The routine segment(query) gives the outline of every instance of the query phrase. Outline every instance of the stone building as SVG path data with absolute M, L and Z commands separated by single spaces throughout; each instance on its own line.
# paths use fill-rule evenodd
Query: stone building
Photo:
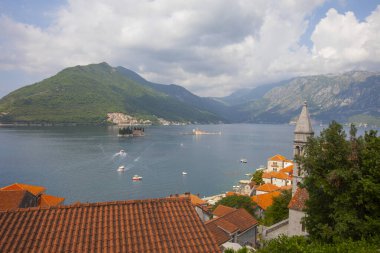
M 289 236 L 298 235 L 307 235 L 307 231 L 306 231 L 304 226 L 303 219 L 305 216 L 304 207 L 305 209 L 305 204 L 308 198 L 308 194 L 307 190 L 299 187 L 299 183 L 302 182 L 305 175 L 305 173 L 300 165 L 296 161 L 294 164 L 293 171 L 292 194 L 292 198 L 288 206 L 289 210 L 289 217 L 288 234 Z M 303 156 L 304 154 L 304 148 L 306 144 L 308 139 L 314 135 L 308 110 L 306 101 L 305 102 L 298 120 L 296 126 L 294 133 L 295 134 L 293 148 L 294 157 Z

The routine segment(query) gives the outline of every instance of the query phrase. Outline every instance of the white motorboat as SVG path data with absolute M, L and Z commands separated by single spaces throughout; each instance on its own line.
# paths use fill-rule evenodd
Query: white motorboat
M 119 172 L 124 172 L 125 171 L 125 167 L 123 166 L 119 166 L 117 170 Z
M 183 170 L 182 175 L 187 175 L 188 173 L 184 171 Z
M 142 180 L 142 176 L 136 175 L 135 174 L 132 178 L 133 181 L 141 181 Z
M 247 159 L 241 159 L 240 162 L 243 163 L 247 163 Z

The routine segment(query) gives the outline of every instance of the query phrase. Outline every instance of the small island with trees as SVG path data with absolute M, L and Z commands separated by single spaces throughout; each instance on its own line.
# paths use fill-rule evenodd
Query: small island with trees
M 123 137 L 135 137 L 144 136 L 145 130 L 143 127 L 132 127 L 128 126 L 128 127 L 119 128 L 118 132 L 118 136 Z

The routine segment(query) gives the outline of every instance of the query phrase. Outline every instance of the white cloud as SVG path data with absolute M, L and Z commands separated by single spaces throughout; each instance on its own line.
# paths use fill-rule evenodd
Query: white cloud
M 300 74 L 319 73 L 340 71 L 359 66 L 364 68 L 378 63 L 380 49 L 378 36 L 380 20 L 379 8 L 375 11 L 363 22 L 358 22 L 353 13 L 339 14 L 332 8 L 316 27 L 311 38 L 314 44 L 312 51 L 298 42 L 308 27 L 307 17 L 325 0 L 288 0 L 284 1 L 270 0 L 206 0 L 190 0 L 186 1 L 156 0 L 147 1 L 117 0 L 104 1 L 98 0 L 71 0 L 55 14 L 55 21 L 46 29 L 20 23 L 5 16 L 0 17 L 0 50 L 5 53 L 0 54 L 0 70 L 11 69 L 22 69 L 27 72 L 40 73 L 44 78 L 65 67 L 106 61 L 112 65 L 120 65 L 137 71 L 149 80 L 166 83 L 177 83 L 200 95 L 224 95 L 238 88 L 248 87 Z
M 377 70 L 380 66 L 380 15 L 380 6 L 375 10 L 361 23 L 351 11 L 344 14 L 339 14 L 335 9 L 331 9 L 327 12 L 326 17 L 322 19 L 316 27 L 311 37 L 314 45 L 312 51 L 313 63 L 320 67 L 314 69 L 319 72 L 330 72 L 345 71 L 355 69 L 368 69 Z

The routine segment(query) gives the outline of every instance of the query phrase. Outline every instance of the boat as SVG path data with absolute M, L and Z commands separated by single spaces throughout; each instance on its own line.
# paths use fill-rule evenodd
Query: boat
M 117 170 L 118 172 L 122 172 L 125 171 L 125 167 L 123 166 L 119 166 Z
M 240 162 L 243 163 L 247 163 L 247 159 L 241 159 Z
M 251 173 L 247 173 L 244 175 L 248 176 L 251 176 Z
M 192 131 L 192 135 L 221 135 L 221 131 L 219 132 L 208 132 L 197 129 L 193 129 Z
M 183 175 L 187 175 L 187 172 L 183 171 L 182 174 Z
M 142 176 L 134 175 L 132 178 L 133 181 L 141 181 L 142 180 Z

